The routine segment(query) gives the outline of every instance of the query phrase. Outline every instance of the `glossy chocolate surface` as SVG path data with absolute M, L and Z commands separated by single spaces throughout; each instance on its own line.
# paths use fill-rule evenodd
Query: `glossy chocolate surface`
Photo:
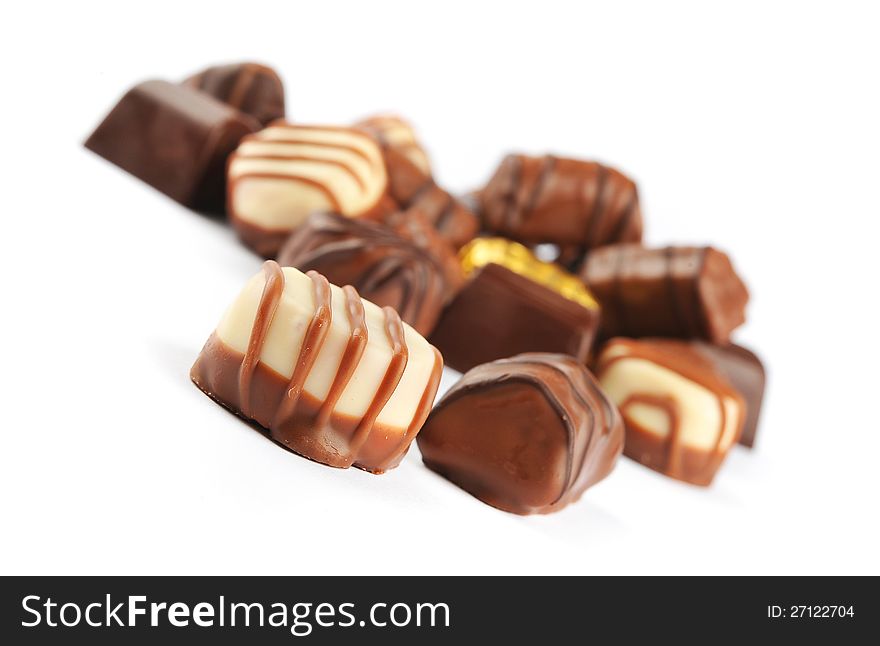
M 199 91 L 183 86 L 162 81 L 147 81 L 136 86 L 127 92 L 85 143 L 86 147 L 179 202 L 194 209 L 222 213 L 224 208 L 226 179 L 225 168 L 227 158 L 244 136 L 257 130 L 260 126 L 255 120 Z
M 586 249 L 622 242 L 640 242 L 642 235 L 642 219 L 636 186 L 633 181 L 615 169 L 593 162 L 549 156 L 537 157 L 515 154 L 504 158 L 493 176 L 479 195 L 480 212 L 485 230 L 527 243 L 546 242 Z
M 745 401 L 710 359 L 693 345 L 687 343 L 616 338 L 604 345 L 597 362 L 595 373 L 600 383 L 620 411 L 626 428 L 625 455 L 656 471 L 673 478 L 701 486 L 709 485 L 741 434 L 745 417 Z
M 191 370 L 192 381 L 210 397 L 233 412 L 266 428 L 275 441 L 308 458 L 335 467 L 355 466 L 374 473 L 381 473 L 396 466 L 405 454 L 431 408 L 439 383 L 443 362 L 438 352 L 429 346 L 420 356 L 430 362 L 416 401 L 405 403 L 415 410 L 402 428 L 382 425 L 381 415 L 406 377 L 409 363 L 417 360 L 413 355 L 413 342 L 396 312 L 388 307 L 380 309 L 363 301 L 352 287 L 347 286 L 335 292 L 343 298 L 347 323 L 333 323 L 333 290 L 324 277 L 313 271 L 308 272 L 314 300 L 311 319 L 303 331 L 290 377 L 279 374 L 262 357 L 273 334 L 277 343 L 278 327 L 273 327 L 285 291 L 286 273 L 295 270 L 283 269 L 272 260 L 263 266 L 264 282 L 248 336 L 246 352 L 237 351 L 224 342 L 218 329 L 209 339 Z M 326 369 L 318 361 L 335 325 L 346 331 L 346 340 L 326 394 L 319 398 L 309 392 L 308 383 L 313 371 Z M 377 361 L 375 347 L 371 353 L 371 313 L 382 318 L 381 331 L 386 336 L 390 354 L 377 383 L 364 382 L 363 364 Z M 369 402 L 363 414 L 354 416 L 340 412 L 340 405 L 352 388 L 369 395 Z M 280 334 L 292 337 L 301 332 L 292 327 L 285 327 Z
M 525 352 L 545 352 L 570 354 L 582 363 L 586 361 L 598 327 L 599 312 L 567 298 L 554 290 L 499 264 L 489 264 L 474 271 L 456 297 L 444 311 L 430 341 L 440 349 L 447 365 L 463 372 L 479 364 Z
M 710 247 L 679 247 L 649 248 L 630 244 L 604 247 L 590 252 L 580 271 L 580 276 L 603 307 L 602 336 L 700 338 L 719 344 L 727 343 L 732 331 L 745 321 L 745 310 L 749 296 L 746 287 L 734 269 L 727 255 Z
M 227 207 L 232 225 L 243 242 L 263 257 L 274 258 L 290 234 L 314 212 L 332 212 L 355 218 L 376 218 L 397 208 L 387 193 L 388 181 L 383 154 L 378 142 L 369 134 L 359 129 L 333 126 L 320 126 L 278 122 L 244 139 L 229 159 Z
M 719 346 L 697 340 L 686 342 L 653 338 L 651 342 L 661 347 L 666 347 L 673 351 L 688 347 L 698 352 L 711 362 L 713 366 L 744 399 L 746 407 L 746 416 L 742 433 L 738 443 L 750 448 L 754 446 L 758 429 L 758 425 L 764 394 L 766 377 L 764 367 L 758 356 L 747 348 L 733 344 Z
M 362 297 L 380 306 L 390 306 L 398 312 L 403 320 L 425 335 L 432 330 L 440 314 L 448 289 L 442 269 L 430 254 L 426 254 L 423 249 L 381 224 L 353 219 L 341 215 L 316 213 L 311 216 L 293 233 L 280 250 L 277 260 L 283 266 L 295 267 L 303 271 L 316 270 L 335 284 L 352 285 Z
M 440 401 L 430 415 L 417 439 L 425 464 L 484 502 L 506 511 L 521 514 L 554 512 L 579 499 L 585 490 L 609 474 L 621 452 L 624 437 L 621 418 L 586 368 L 568 355 L 529 353 L 478 366 L 468 372 Z
M 476 215 L 455 197 L 438 186 L 430 176 L 419 168 L 399 150 L 384 145 L 383 149 L 389 181 L 389 195 L 404 211 L 415 207 L 456 250 L 474 238 L 479 229 L 479 222 Z
M 439 233 L 428 217 L 418 206 L 394 213 L 384 218 L 384 222 L 398 235 L 410 241 L 439 264 L 444 274 L 446 293 L 445 302 L 450 301 L 459 290 L 464 281 L 464 276 L 458 257 L 451 243 Z
M 248 62 L 243 63 L 213 66 L 191 76 L 185 80 L 184 84 L 199 90 L 232 107 L 251 116 L 264 126 L 277 119 L 283 119 L 285 115 L 285 101 L 283 85 L 279 76 L 274 70 L 264 65 Z

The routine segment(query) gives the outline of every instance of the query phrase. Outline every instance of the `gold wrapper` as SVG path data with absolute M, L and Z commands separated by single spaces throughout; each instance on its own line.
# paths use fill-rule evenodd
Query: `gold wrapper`
M 518 243 L 502 238 L 476 238 L 460 249 L 459 256 L 463 272 L 467 276 L 477 269 L 488 264 L 496 264 L 504 267 L 550 289 L 588 309 L 599 309 L 599 305 L 582 281 L 556 264 L 539 260 L 528 248 Z

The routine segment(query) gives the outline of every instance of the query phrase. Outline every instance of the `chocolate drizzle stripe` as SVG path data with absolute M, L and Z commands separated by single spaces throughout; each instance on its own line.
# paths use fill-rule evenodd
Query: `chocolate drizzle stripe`
M 435 187 L 435 184 L 430 177 L 426 177 L 426 179 L 422 185 L 412 193 L 410 197 L 406 202 L 411 205 L 415 204 L 421 200 L 429 190 Z M 436 221 L 437 215 L 436 212 L 433 216 L 434 221 Z
M 565 479 L 567 483 L 554 503 L 556 502 L 572 487 L 577 476 L 581 471 L 588 455 L 589 449 L 593 442 L 597 421 L 590 402 L 584 397 L 584 393 L 576 385 L 569 374 L 551 362 L 541 360 L 537 357 L 527 360 L 518 358 L 504 359 L 495 362 L 509 365 L 529 365 L 551 370 L 560 375 L 569 386 L 576 399 L 589 414 L 591 424 L 588 436 L 583 443 L 584 447 L 579 468 L 575 470 L 573 465 L 575 444 L 575 436 L 574 421 L 562 402 L 555 395 L 550 389 L 543 389 L 547 397 L 554 401 L 554 407 L 563 412 L 561 416 L 568 431 L 568 438 L 569 447 Z
M 412 419 L 411 423 L 402 436 L 399 447 L 407 447 L 409 444 L 413 435 L 419 431 L 432 408 L 435 395 L 442 375 L 443 363 L 442 356 L 436 347 L 430 346 L 434 356 L 434 362 L 432 371 Z M 394 453 L 399 454 L 399 449 Z
M 676 248 L 672 246 L 668 246 L 663 249 L 664 259 L 666 263 L 664 280 L 666 288 L 668 301 L 672 304 L 672 309 L 677 328 L 687 331 L 688 335 L 692 335 L 694 332 L 690 324 L 691 318 L 685 314 L 683 305 L 675 283 L 672 270 L 676 255 Z
M 586 389 L 592 397 L 593 403 L 597 405 L 599 416 L 598 425 L 593 427 L 585 447 L 584 453 L 578 473 L 582 471 L 587 459 L 591 453 L 594 440 L 596 438 L 595 429 L 597 428 L 601 430 L 602 436 L 606 436 L 610 434 L 614 423 L 615 412 L 610 402 L 598 384 L 594 379 L 584 378 L 584 382 Z M 592 420 L 596 423 L 595 416 Z M 591 407 L 591 416 L 593 410 Z
M 385 330 L 391 349 L 392 355 L 384 376 L 372 400 L 352 436 L 351 447 L 351 454 L 356 457 L 368 439 L 376 419 L 396 389 L 402 377 L 408 361 L 408 349 L 405 341 L 403 323 L 395 310 L 389 307 L 383 307 Z
M 629 336 L 628 331 L 629 328 L 626 313 L 627 308 L 624 299 L 623 289 L 622 272 L 627 256 L 627 251 L 625 247 L 617 252 L 615 266 L 613 274 L 612 287 L 613 298 L 609 299 L 610 302 L 603 302 L 602 306 L 608 308 L 610 305 L 614 310 L 616 319 L 621 336 Z
M 677 477 L 681 475 L 681 455 L 684 447 L 680 434 L 680 419 L 677 400 L 670 396 L 656 396 L 637 392 L 629 395 L 619 407 L 622 415 L 631 403 L 640 403 L 664 409 L 670 419 L 670 435 L 667 439 L 667 463 L 664 468 L 672 475 Z M 636 354 L 620 354 L 601 362 L 598 371 L 602 376 L 616 363 L 629 359 L 645 360 L 673 373 L 699 386 L 711 394 L 718 404 L 720 413 L 720 425 L 713 449 L 706 452 L 705 466 L 714 468 L 723 457 L 720 447 L 727 424 L 727 414 L 724 404 L 725 395 L 714 390 L 711 385 L 704 382 L 695 375 L 681 372 L 660 360 L 660 356 L 643 356 Z
M 233 184 L 245 179 L 267 179 L 300 182 L 316 188 L 325 196 L 329 203 L 332 210 L 337 211 L 342 211 L 341 206 L 336 196 L 329 187 L 313 179 L 293 174 L 265 173 L 246 173 L 234 177 L 230 182 L 230 192 Z
M 630 181 L 627 184 L 631 192 L 630 198 L 626 206 L 620 215 L 608 239 L 608 243 L 621 240 L 623 235 L 627 228 L 638 206 L 638 192 L 634 183 Z
M 317 141 L 306 139 L 292 137 L 278 138 L 271 138 L 258 134 L 248 135 L 242 139 L 242 143 L 254 142 L 266 144 L 299 145 L 333 149 L 352 153 L 374 166 L 378 167 L 380 162 L 378 158 L 372 158 L 362 150 L 356 147 L 337 142 Z M 269 126 L 273 128 L 278 126 Z
M 359 289 L 366 293 L 373 293 L 381 289 L 385 285 L 399 277 L 404 267 L 398 261 L 399 255 L 387 252 L 384 257 L 377 262 L 371 265 L 357 281 Z M 399 299 L 399 310 L 405 310 L 407 304 L 411 304 L 410 281 L 403 279 L 400 284 L 404 292 Z M 410 312 L 398 312 L 405 314 L 410 314 Z
M 597 175 L 595 190 L 587 218 L 587 229 L 585 243 L 586 247 L 594 247 L 598 245 L 594 239 L 599 228 L 599 223 L 603 217 L 606 206 L 607 198 L 605 194 L 609 184 L 608 180 L 609 170 L 601 164 L 596 163 Z
M 595 399 L 600 402 L 603 414 L 603 423 L 602 427 L 606 434 L 610 432 L 615 413 L 614 407 L 597 382 L 588 378 L 587 383 L 593 394 Z
M 575 421 L 565 409 L 563 402 L 554 396 L 553 397 L 560 411 L 565 411 L 562 417 L 568 433 L 567 439 L 569 448 L 567 452 L 565 484 L 558 497 L 551 504 L 558 502 L 571 487 L 580 469 L 574 470 L 575 432 Z M 595 426 L 595 419 L 588 403 L 583 397 L 581 392 L 576 388 L 569 375 L 556 366 L 540 361 L 529 361 L 519 360 L 511 363 L 540 366 L 553 371 L 562 376 L 579 402 L 583 405 L 583 409 L 589 413 L 591 422 Z M 594 426 L 590 430 L 590 439 L 592 439 Z M 544 390 L 549 395 L 553 393 L 551 389 Z M 586 453 L 585 450 L 581 460 L 585 459 Z M 589 444 L 585 441 L 584 448 Z
M 351 331 L 336 374 L 325 399 L 318 412 L 315 423 L 316 427 L 322 428 L 327 425 L 332 412 L 358 366 L 361 360 L 368 341 L 368 331 L 365 321 L 365 313 L 363 303 L 356 290 L 351 285 L 347 285 L 342 288 L 345 297 L 346 309 Z
M 670 475 L 680 476 L 682 472 L 682 454 L 683 444 L 681 436 L 681 423 L 676 400 L 670 396 L 663 396 L 640 393 L 633 393 L 628 396 L 619 407 L 622 414 L 626 415 L 626 411 L 634 404 L 642 404 L 654 408 L 659 408 L 666 413 L 669 423 L 669 434 L 665 441 L 665 447 L 666 451 L 664 468 Z M 655 433 L 643 430 L 651 435 Z
M 268 331 L 276 312 L 283 292 L 285 281 L 282 269 L 275 261 L 269 260 L 263 264 L 262 270 L 266 275 L 266 279 L 256 313 L 247 348 L 240 366 L 238 379 L 240 408 L 243 415 L 252 417 L 250 402 L 251 384 L 254 372 L 259 361 Z
M 542 167 L 538 177 L 533 186 L 530 194 L 524 205 L 523 210 L 525 214 L 529 213 L 535 208 L 542 193 L 547 184 L 556 164 L 556 158 L 551 155 L 544 155 L 542 162 Z
M 503 228 L 512 231 L 518 218 L 518 210 L 517 189 L 522 177 L 524 163 L 523 158 L 519 156 L 509 158 L 513 167 L 510 172 L 510 180 L 504 194 L 503 200 L 506 205 L 503 218 Z
M 241 72 L 237 77 L 226 98 L 226 102 L 239 110 L 243 104 L 248 92 L 252 87 L 257 75 L 257 70 L 255 66 L 251 65 L 244 65 Z
M 571 469 L 571 473 L 568 479 L 568 485 L 566 491 L 573 487 L 578 475 L 582 473 L 585 465 L 590 454 L 597 428 L 602 428 L 605 424 L 605 416 L 601 406 L 599 406 L 599 415 L 601 415 L 601 422 L 602 426 L 597 426 L 600 422 L 597 418 L 597 414 L 594 406 L 587 405 L 585 408 L 589 416 L 590 427 L 588 436 L 583 443 L 583 448 L 577 469 Z M 571 456 L 569 462 L 573 464 L 574 447 L 573 443 L 570 452 Z
M 696 273 L 696 278 L 693 282 L 692 301 L 692 310 L 694 314 L 694 318 L 699 321 L 699 325 L 704 332 L 709 333 L 710 329 L 709 320 L 704 309 L 700 307 L 701 300 L 700 293 L 700 285 L 702 276 L 706 266 L 709 248 L 703 246 L 699 251 L 698 267 Z
M 306 275 L 311 279 L 314 288 L 315 310 L 313 317 L 305 333 L 293 371 L 283 398 L 278 407 L 272 426 L 278 428 L 292 416 L 304 388 L 305 382 L 324 343 L 332 322 L 331 293 L 329 282 L 322 275 L 310 270 Z
M 714 469 L 716 461 L 720 461 L 723 457 L 721 451 L 721 444 L 727 428 L 728 420 L 728 416 L 726 408 L 724 404 L 724 396 L 719 394 L 717 398 L 720 416 L 720 425 L 719 432 L 712 451 L 707 458 L 707 466 L 711 465 Z M 734 437 L 734 442 L 737 440 Z
M 356 170 L 342 161 L 338 160 L 313 157 L 302 155 L 258 154 L 240 153 L 235 158 L 244 160 L 271 161 L 301 161 L 322 164 L 331 165 L 342 170 L 352 178 L 358 185 L 362 191 L 366 189 L 366 181 Z M 245 177 L 250 175 L 247 172 L 238 177 Z M 287 175 L 284 173 L 278 172 L 279 175 Z

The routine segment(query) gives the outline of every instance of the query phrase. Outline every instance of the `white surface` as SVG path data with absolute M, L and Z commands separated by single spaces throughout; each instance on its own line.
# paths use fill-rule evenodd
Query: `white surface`
M 880 441 L 877 407 L 880 124 L 878 9 L 870 3 L 738 3 L 727 11 L 702 3 L 437 3 L 299 3 L 296 9 L 255 1 L 206 12 L 180 2 L 133 6 L 59 3 L 52 9 L 20 3 L 6 7 L 0 41 L 4 71 L 2 170 L 3 430 L 0 452 L 1 573 L 880 573 L 877 503 Z M 414 120 L 442 182 L 459 191 L 481 184 L 506 150 L 552 151 L 605 160 L 639 180 L 650 243 L 710 242 L 730 251 L 753 292 L 749 322 L 736 336 L 765 356 L 771 373 L 758 450 L 736 450 L 711 490 L 672 482 L 626 459 L 579 503 L 554 516 L 521 518 L 488 508 L 423 467 L 415 449 L 398 469 L 382 477 L 322 467 L 281 449 L 207 399 L 188 381 L 188 368 L 225 308 L 259 264 L 226 227 L 189 212 L 80 147 L 80 143 L 128 86 L 146 77 L 180 78 L 206 64 L 246 58 L 277 65 L 287 84 L 290 116 L 305 122 L 344 123 L 391 108 Z

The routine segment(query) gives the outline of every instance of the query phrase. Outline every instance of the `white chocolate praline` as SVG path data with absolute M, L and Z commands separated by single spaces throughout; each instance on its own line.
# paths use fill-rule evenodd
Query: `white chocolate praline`
M 666 367 L 640 357 L 629 357 L 627 348 L 620 344 L 611 343 L 601 357 L 602 362 L 619 357 L 600 374 L 600 382 L 604 390 L 616 405 L 621 406 L 632 396 L 666 398 L 674 402 L 678 418 L 679 440 L 683 445 L 702 451 L 711 451 L 717 447 L 723 453 L 735 442 L 742 412 L 741 404 L 729 396 L 720 395 Z M 624 418 L 661 439 L 667 438 L 672 431 L 672 421 L 664 408 L 642 401 L 632 401 L 621 412 Z
M 305 126 L 279 123 L 245 138 L 230 159 L 228 168 L 230 212 L 237 218 L 267 230 L 288 230 L 296 227 L 313 211 L 337 211 L 346 216 L 359 216 L 373 208 L 383 196 L 387 186 L 387 177 L 380 147 L 369 135 L 352 128 Z
M 290 378 L 307 329 L 315 313 L 314 285 L 311 279 L 297 269 L 284 267 L 284 287 L 278 307 L 269 327 L 259 360 L 285 378 Z M 334 412 L 358 419 L 364 415 L 383 380 L 392 358 L 392 349 L 385 327 L 385 315 L 377 305 L 363 299 L 368 338 L 364 353 L 351 378 L 334 408 Z M 412 422 L 435 368 L 436 356 L 433 349 L 424 338 L 407 324 L 403 324 L 405 341 L 408 349 L 408 360 L 399 384 L 379 414 L 376 423 L 383 426 L 406 430 Z M 342 289 L 331 284 L 331 326 L 305 382 L 304 391 L 319 401 L 324 400 L 335 377 L 350 336 L 351 330 Z M 250 280 L 225 314 L 216 329 L 216 335 L 226 346 L 242 354 L 246 351 L 266 278 L 265 272 L 261 272 Z

